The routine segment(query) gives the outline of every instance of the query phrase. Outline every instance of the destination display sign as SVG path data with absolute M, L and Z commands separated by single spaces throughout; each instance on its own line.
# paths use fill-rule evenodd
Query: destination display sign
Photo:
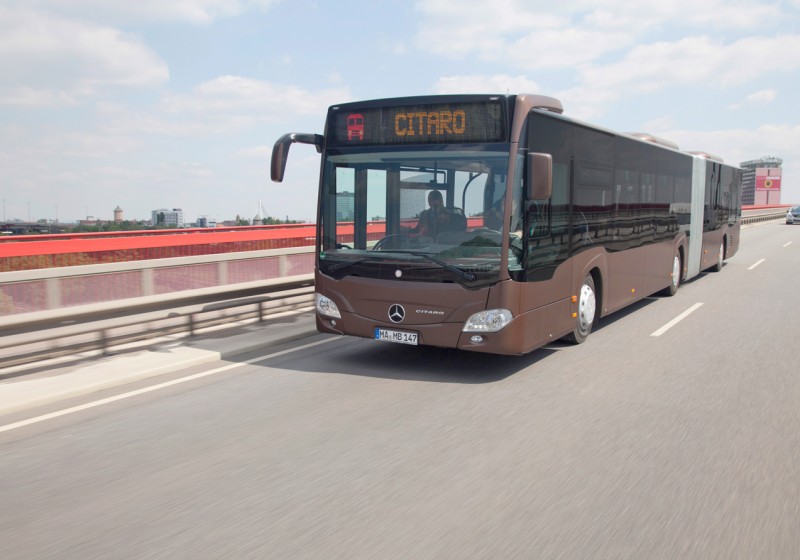
M 329 122 L 328 145 L 337 147 L 424 144 L 501 142 L 506 140 L 506 118 L 503 105 L 498 99 L 479 102 L 429 104 L 416 106 L 363 108 L 356 110 L 343 110 L 333 113 Z

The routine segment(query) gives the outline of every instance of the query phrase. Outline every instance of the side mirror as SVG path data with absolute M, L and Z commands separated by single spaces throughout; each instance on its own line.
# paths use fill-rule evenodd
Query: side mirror
M 315 145 L 318 154 L 322 152 L 323 136 L 315 134 L 299 133 L 290 133 L 284 135 L 277 140 L 273 148 L 271 160 L 271 179 L 275 182 L 282 182 L 284 175 L 290 145 L 296 142 Z
M 543 153 L 527 153 L 527 166 L 528 168 L 526 186 L 528 200 L 541 200 L 550 199 L 552 192 L 552 155 Z

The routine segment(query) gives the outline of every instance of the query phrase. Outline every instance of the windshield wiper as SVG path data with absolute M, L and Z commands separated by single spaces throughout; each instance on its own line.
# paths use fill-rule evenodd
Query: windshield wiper
M 475 281 L 478 277 L 474 274 L 466 271 L 462 269 L 447 263 L 426 253 L 407 251 L 390 251 L 394 253 L 408 254 L 423 258 L 438 265 L 447 270 L 456 274 L 463 279 L 467 281 Z M 371 255 L 352 260 L 344 261 L 333 264 L 327 267 L 327 272 L 334 272 L 342 268 L 356 265 L 369 260 L 386 260 L 388 255 Z
M 340 269 L 345 267 L 350 266 L 356 265 L 369 260 L 383 260 L 383 258 L 378 256 L 365 256 L 357 259 L 349 260 L 342 261 L 335 264 L 330 265 L 327 269 L 328 272 L 333 272 Z
M 443 268 L 447 270 L 455 273 L 467 281 L 473 281 L 477 279 L 476 275 L 438 259 L 426 253 L 409 251 L 408 254 L 420 257 L 439 265 Z

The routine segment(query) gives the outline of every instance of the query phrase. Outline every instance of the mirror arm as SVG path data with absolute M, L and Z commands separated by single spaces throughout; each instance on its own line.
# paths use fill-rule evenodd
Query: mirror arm
M 282 182 L 284 175 L 290 146 L 294 143 L 301 143 L 314 145 L 318 153 L 322 153 L 324 138 L 322 135 L 307 133 L 289 133 L 280 137 L 276 142 L 273 148 L 271 162 L 271 179 L 275 182 Z

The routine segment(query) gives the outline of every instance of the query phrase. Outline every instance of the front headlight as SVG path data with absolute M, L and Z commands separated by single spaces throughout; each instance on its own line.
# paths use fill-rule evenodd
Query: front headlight
M 510 311 L 506 309 L 491 309 L 473 314 L 466 322 L 461 332 L 497 332 L 503 329 L 512 320 L 512 315 Z
M 332 300 L 318 293 L 315 293 L 315 305 L 317 312 L 321 315 L 334 318 L 341 318 L 341 316 L 337 306 Z

